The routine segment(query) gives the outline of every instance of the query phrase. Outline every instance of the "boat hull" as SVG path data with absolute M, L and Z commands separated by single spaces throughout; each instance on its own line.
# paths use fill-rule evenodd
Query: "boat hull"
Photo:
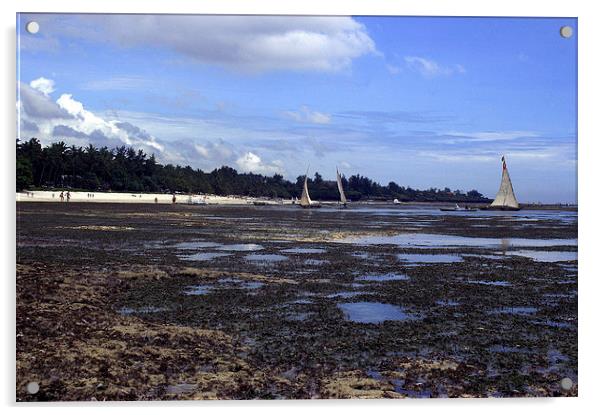
M 481 210 L 501 211 L 518 211 L 522 209 L 521 207 L 515 208 L 516 207 L 493 206 L 495 207 L 487 206 L 489 207 L 481 208 Z
M 440 208 L 440 211 L 449 212 L 471 212 L 476 211 L 479 209 L 473 208 L 463 209 L 445 208 Z

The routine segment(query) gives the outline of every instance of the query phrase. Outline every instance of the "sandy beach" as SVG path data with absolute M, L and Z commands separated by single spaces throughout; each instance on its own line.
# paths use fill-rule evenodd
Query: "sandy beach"
M 70 194 L 70 202 L 101 203 L 148 203 L 173 204 L 173 194 L 157 193 L 83 192 L 73 191 Z M 290 200 L 281 201 L 260 199 L 251 197 L 239 196 L 197 195 L 179 194 L 176 195 L 176 204 L 201 204 L 238 205 L 253 204 L 254 201 L 260 200 L 267 204 L 291 204 Z M 61 191 L 29 191 L 25 192 L 16 192 L 16 202 L 28 201 L 31 202 L 61 202 L 60 197 Z M 67 202 L 66 197 L 67 191 L 64 191 L 64 198 L 63 202 Z

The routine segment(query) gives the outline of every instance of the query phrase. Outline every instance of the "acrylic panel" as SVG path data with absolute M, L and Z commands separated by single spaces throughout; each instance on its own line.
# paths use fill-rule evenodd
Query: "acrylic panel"
M 316 399 L 577 396 L 577 28 L 577 18 L 346 16 L 279 16 L 23 13 L 17 15 L 16 292 L 16 397 L 17 401 Z

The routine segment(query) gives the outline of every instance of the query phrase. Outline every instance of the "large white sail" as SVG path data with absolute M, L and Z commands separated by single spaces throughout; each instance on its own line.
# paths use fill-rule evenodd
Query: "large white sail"
M 346 204 L 347 202 L 343 187 L 342 182 L 341 176 L 337 168 L 336 176 L 337 180 L 337 184 L 340 196 L 340 201 L 342 204 Z
M 503 164 L 501 185 L 497 194 L 494 200 L 490 206 L 503 208 L 505 207 L 509 208 L 518 209 L 519 205 L 514 193 L 512 183 L 509 175 L 504 157 L 502 157 L 502 164 Z
M 299 201 L 299 204 L 304 207 L 311 206 L 312 202 L 309 195 L 308 186 L 308 182 L 307 173 L 306 175 L 304 185 L 301 197 Z

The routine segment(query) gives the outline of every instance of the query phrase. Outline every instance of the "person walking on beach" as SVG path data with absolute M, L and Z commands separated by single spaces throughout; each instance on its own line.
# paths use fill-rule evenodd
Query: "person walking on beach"
M 176 196 L 174 192 L 172 199 L 172 203 L 175 204 L 176 202 Z
M 71 196 L 69 191 L 67 191 L 66 197 L 68 203 L 70 200 Z
M 59 196 L 62 203 L 64 200 L 64 193 L 65 192 L 61 191 L 60 196 Z

